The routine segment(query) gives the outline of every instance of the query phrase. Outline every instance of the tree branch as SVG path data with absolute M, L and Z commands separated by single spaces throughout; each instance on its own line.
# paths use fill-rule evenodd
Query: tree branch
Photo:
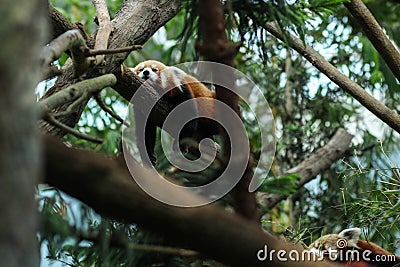
M 134 45 L 143 45 L 154 33 L 157 30 L 167 22 L 179 12 L 181 8 L 181 1 L 175 0 L 157 4 L 158 1 L 135 0 L 128 0 L 123 2 L 123 5 L 112 21 L 111 24 L 114 30 L 110 43 L 109 48 L 112 49 Z M 128 55 L 128 53 L 122 53 L 109 58 L 107 63 L 111 71 L 119 69 L 121 65 Z
M 103 49 L 97 50 L 90 50 L 87 55 L 89 56 L 93 56 L 111 54 L 122 53 L 126 52 L 130 52 L 136 50 L 142 49 L 142 45 L 134 45 L 130 46 L 116 49 L 109 49 L 101 50 Z
M 376 20 L 373 15 L 361 0 L 352 0 L 349 2 L 344 4 L 354 18 L 362 29 L 368 38 L 385 61 L 392 72 L 396 76 L 398 81 L 400 81 L 400 52 L 384 32 Z
M 110 108 L 105 104 L 98 93 L 93 96 L 100 108 L 101 108 L 112 117 L 119 122 L 126 125 L 128 128 L 130 123 L 124 122 L 124 120 Z
M 43 117 L 45 118 L 43 119 L 52 125 L 55 126 L 60 129 L 67 133 L 71 134 L 78 138 L 86 140 L 91 142 L 98 143 L 103 143 L 103 140 L 98 138 L 93 137 L 89 135 L 84 134 L 60 122 L 51 114 L 50 113 L 46 113 Z
M 297 174 L 301 176 L 301 178 L 297 183 L 297 187 L 300 188 L 313 179 L 319 174 L 323 171 L 331 166 L 333 162 L 334 162 L 344 155 L 352 140 L 353 136 L 343 129 L 340 128 L 334 135 L 328 143 L 323 147 L 317 150 L 308 158 L 302 162 L 298 165 L 286 171 L 284 175 L 291 174 Z M 286 198 L 286 196 L 276 194 L 272 194 L 260 193 L 258 196 L 259 202 L 266 207 L 270 209 L 272 208 L 282 200 Z
M 377 100 L 356 83 L 344 75 L 325 59 L 316 51 L 312 47 L 305 45 L 303 41 L 293 35 L 287 33 L 285 37 L 281 35 L 278 29 L 271 23 L 266 23 L 264 28 L 274 36 L 282 41 L 289 41 L 288 45 L 299 53 L 320 71 L 326 75 L 329 79 L 361 103 L 365 107 L 394 130 L 400 133 L 400 115 Z
M 162 246 L 145 244 L 140 244 L 130 241 L 127 237 L 119 235 L 111 234 L 108 241 L 111 247 L 123 249 L 128 249 L 134 252 L 140 251 L 158 253 L 169 254 L 184 257 L 197 257 L 202 256 L 197 251 L 189 250 L 173 247 Z M 104 241 L 104 238 L 101 233 L 97 232 L 83 231 L 72 226 L 69 226 L 68 229 L 74 236 L 78 236 L 81 240 L 85 240 L 93 242 L 98 245 L 102 245 Z
M 285 94 L 285 108 L 286 116 L 290 118 L 291 116 L 292 118 L 293 108 L 293 84 L 292 77 L 293 73 L 292 64 L 292 58 L 291 53 L 289 48 L 286 49 L 285 68 L 286 77 Z
M 45 99 L 43 99 L 38 102 L 40 107 L 43 111 L 51 111 L 63 104 L 70 103 L 75 100 L 83 96 L 86 98 L 90 98 L 92 95 L 97 93 L 103 89 L 107 87 L 112 86 L 116 83 L 116 77 L 112 74 L 107 74 L 95 78 L 84 80 L 80 82 L 74 84 L 52 95 Z
M 42 75 L 41 80 L 45 80 L 50 79 L 62 74 L 61 70 L 59 70 L 57 66 L 52 65 L 52 66 L 42 68 Z
M 98 21 L 99 27 L 96 35 L 95 48 L 97 50 L 106 50 L 108 46 L 108 40 L 110 35 L 112 31 L 111 23 L 109 14 L 105 0 L 92 0 L 92 2 L 96 9 L 96 16 Z M 97 55 L 96 58 L 96 65 L 100 64 L 102 63 L 104 59 L 104 55 Z
M 277 251 L 281 249 L 288 251 L 293 249 L 301 253 L 302 249 L 278 240 L 265 232 L 255 223 L 247 221 L 218 207 L 210 206 L 205 206 L 194 208 L 180 208 L 162 203 L 154 199 L 141 190 L 139 186 L 135 183 L 123 163 L 92 152 L 68 148 L 53 138 L 47 136 L 44 140 L 45 148 L 45 181 L 70 195 L 79 199 L 92 207 L 101 214 L 118 220 L 130 223 L 137 223 L 149 229 L 162 234 L 184 247 L 196 250 L 212 258 L 233 266 L 265 266 L 272 261 L 274 266 L 328 266 L 334 266 L 324 262 L 278 261 L 276 252 L 271 260 L 268 256 L 265 262 L 257 260 L 257 252 L 268 245 L 268 250 L 274 249 Z M 182 187 L 172 192 L 165 192 L 184 201 L 198 197 Z M 161 184 L 159 178 L 143 170 L 136 174 L 146 176 L 146 180 L 156 188 Z M 206 225 L 213 225 L 213 227 L 203 227 Z
M 67 50 L 71 50 L 71 57 L 73 61 L 73 67 L 74 77 L 77 77 L 84 73 L 91 65 L 91 61 L 85 56 L 89 53 L 89 49 L 86 45 L 85 39 L 82 36 L 78 30 L 69 30 L 58 37 L 52 41 L 47 46 L 43 47 L 40 57 L 42 64 L 43 68 L 49 67 L 51 63 L 61 57 L 62 53 Z
M 54 39 L 66 32 L 70 30 L 79 30 L 86 42 L 89 47 L 91 48 L 94 43 L 94 39 L 86 34 L 81 24 L 74 24 L 69 21 L 62 13 L 57 10 L 49 3 L 48 4 L 48 15 L 49 25 L 51 26 L 52 30 L 52 39 Z

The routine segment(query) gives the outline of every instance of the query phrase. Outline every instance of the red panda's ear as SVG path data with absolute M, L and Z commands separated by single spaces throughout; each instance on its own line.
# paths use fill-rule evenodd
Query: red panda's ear
M 341 237 L 347 239 L 349 241 L 353 241 L 355 245 L 358 242 L 360 234 L 361 234 L 361 229 L 359 228 L 349 228 L 351 229 L 346 229 L 339 233 L 339 237 Z

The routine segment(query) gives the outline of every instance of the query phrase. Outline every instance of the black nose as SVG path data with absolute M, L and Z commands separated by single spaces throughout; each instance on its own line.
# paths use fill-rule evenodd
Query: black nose
M 144 70 L 143 73 L 144 77 L 147 78 L 149 77 L 150 73 L 148 70 Z

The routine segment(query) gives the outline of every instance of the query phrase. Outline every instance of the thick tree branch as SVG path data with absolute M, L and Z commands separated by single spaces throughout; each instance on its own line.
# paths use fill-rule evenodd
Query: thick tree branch
M 297 183 L 298 188 L 300 188 L 313 179 L 319 174 L 323 171 L 328 168 L 337 160 L 342 157 L 349 146 L 351 142 L 353 136 L 343 129 L 339 129 L 325 146 L 317 150 L 308 158 L 302 162 L 298 165 L 286 171 L 285 174 L 296 174 L 300 175 L 301 179 Z M 260 203 L 266 207 L 270 209 L 272 208 L 282 200 L 286 198 L 286 196 L 275 194 L 269 194 L 261 193 L 258 197 Z
M 175 0 L 159 4 L 158 1 L 138 0 L 129 0 L 124 1 L 123 5 L 112 21 L 111 24 L 114 30 L 110 43 L 109 48 L 112 49 L 134 45 L 141 45 L 145 43 L 150 36 L 157 30 L 167 22 L 179 12 L 181 7 L 181 1 Z M 128 53 L 121 53 L 111 58 L 107 58 L 107 64 L 111 71 L 118 70 L 121 65 L 128 55 Z
M 385 61 L 392 72 L 396 76 L 398 81 L 400 81 L 400 52 L 385 33 L 376 20 L 373 15 L 361 0 L 352 0 L 348 3 L 343 3 L 360 26 L 368 38 Z
M 79 30 L 86 42 L 89 47 L 93 47 L 94 42 L 93 38 L 87 35 L 82 26 L 82 25 L 78 24 L 74 24 L 69 21 L 62 13 L 57 10 L 49 3 L 48 4 L 48 15 L 49 25 L 51 26 L 52 32 L 51 30 L 52 39 L 54 39 L 66 32 L 70 30 Z
M 278 29 L 272 23 L 266 23 L 264 27 L 270 33 L 282 41 L 289 41 L 288 45 L 299 53 L 309 61 L 313 65 L 324 74 L 332 81 L 357 100 L 365 107 L 394 130 L 400 133 L 400 116 L 393 110 L 392 110 L 376 99 L 367 92 L 360 86 L 344 75 L 331 64 L 316 51 L 312 47 L 305 45 L 303 41 L 293 35 L 288 33 L 285 37 L 281 35 Z
M 193 249 L 222 262 L 234 266 L 267 266 L 271 262 L 268 257 L 265 262 L 257 261 L 257 252 L 268 244 L 268 250 L 274 249 L 277 251 L 281 249 L 302 251 L 302 249 L 278 240 L 262 230 L 258 224 L 247 221 L 218 207 L 208 206 L 193 208 L 180 208 L 162 203 L 154 199 L 141 190 L 133 180 L 123 163 L 92 152 L 68 148 L 53 138 L 47 136 L 44 140 L 45 148 L 45 181 L 50 184 L 79 199 L 92 207 L 101 214 L 124 222 L 136 223 L 156 232 L 161 233 L 182 246 Z M 324 262 L 277 261 L 275 252 L 273 259 L 273 266 L 334 266 Z M 198 197 L 183 189 L 168 193 L 184 201 Z M 156 189 L 159 184 L 159 178 L 143 171 L 137 175 L 143 175 Z M 206 225 L 213 225 L 213 227 L 203 227 Z
M 48 67 L 42 68 L 42 76 L 41 80 L 45 80 L 50 79 L 62 74 L 61 70 L 60 70 L 55 66 L 53 65 Z
M 98 50 L 106 50 L 108 46 L 108 40 L 110 35 L 112 31 L 111 23 L 109 14 L 105 0 L 92 0 L 92 2 L 96 9 L 96 15 L 98 22 L 99 26 L 96 37 L 95 45 L 95 49 Z M 104 56 L 105 55 L 97 55 L 96 58 L 96 65 L 100 64 L 103 62 Z

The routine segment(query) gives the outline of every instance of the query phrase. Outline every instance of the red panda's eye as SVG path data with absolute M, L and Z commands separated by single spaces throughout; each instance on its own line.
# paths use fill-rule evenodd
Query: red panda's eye
M 159 70 L 156 68 L 152 68 L 153 73 L 154 72 L 157 72 Z
M 139 68 L 138 71 L 140 72 L 144 70 L 144 68 Z

